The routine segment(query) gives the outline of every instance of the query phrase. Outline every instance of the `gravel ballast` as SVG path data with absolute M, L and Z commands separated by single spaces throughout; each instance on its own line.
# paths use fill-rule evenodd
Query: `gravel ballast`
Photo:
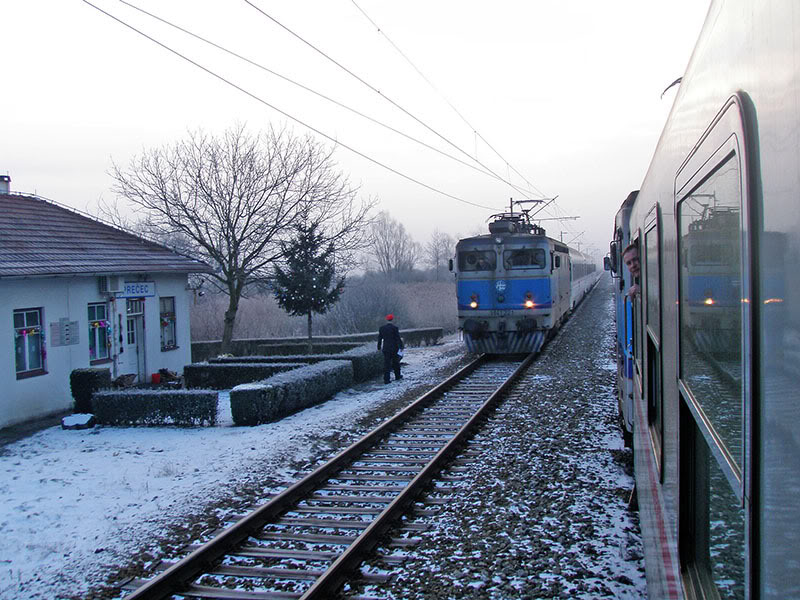
M 185 555 L 184 545 L 204 540 L 234 515 L 244 513 L 265 501 L 265 496 L 293 483 L 468 362 L 461 344 L 451 338 L 441 345 L 409 349 L 404 358 L 403 380 L 385 387 L 381 380 L 352 386 L 329 401 L 273 423 L 252 427 L 233 427 L 226 391 L 221 392 L 217 427 L 191 428 L 134 428 L 98 427 L 88 430 L 63 430 L 56 421 L 39 432 L 26 431 L 2 439 L 0 449 L 0 519 L 6 538 L 0 550 L 0 600 L 100 599 L 120 597 L 113 584 L 128 576 L 149 576 L 148 566 Z M 644 597 L 645 587 L 635 514 L 625 510 L 632 480 L 626 470 L 630 461 L 615 424 L 613 345 L 609 281 L 605 279 L 544 351 L 514 392 L 474 440 L 475 457 L 450 471 L 460 492 L 436 518 L 425 517 L 430 527 L 393 580 L 370 595 L 399 598 L 429 598 Z
M 465 467 L 451 473 L 464 479 L 446 484 L 458 486 L 459 494 L 443 508 L 439 516 L 423 520 L 431 526 L 388 586 L 352 590 L 397 599 L 494 598 L 646 598 L 646 587 L 637 514 L 626 510 L 633 483 L 631 450 L 625 449 L 616 422 L 613 350 L 614 339 L 609 280 L 605 277 L 552 341 L 470 445 L 480 454 Z

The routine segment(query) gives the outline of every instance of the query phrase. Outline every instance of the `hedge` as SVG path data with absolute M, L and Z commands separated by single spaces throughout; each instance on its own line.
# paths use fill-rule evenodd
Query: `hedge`
M 89 414 L 93 413 L 92 398 L 92 394 L 102 389 L 111 388 L 112 383 L 110 369 L 106 368 L 81 368 L 73 370 L 70 374 L 70 385 L 71 393 L 75 401 L 74 406 L 74 413 L 80 413 Z
M 271 364 L 262 363 L 248 364 L 238 362 L 219 364 L 198 363 L 184 366 L 184 380 L 187 388 L 202 388 L 222 390 L 232 388 L 237 385 L 261 380 L 281 372 L 305 366 L 303 362 L 288 362 L 284 360 L 279 363 Z
M 272 356 L 224 357 L 210 358 L 208 362 L 212 364 L 275 364 L 296 363 L 313 364 L 329 360 L 349 360 L 353 366 L 353 377 L 355 382 L 362 382 L 382 373 L 383 369 L 383 357 L 381 352 L 370 346 L 361 345 L 344 353 L 335 355 L 306 355 Z
M 257 353 L 269 356 L 296 355 L 302 353 L 306 353 L 308 346 L 308 342 L 291 341 L 293 342 L 273 342 L 265 344 L 261 344 L 256 347 Z M 363 345 L 361 342 L 340 342 L 336 343 L 328 342 L 314 342 L 312 345 L 312 355 L 327 355 L 340 354 Z
M 263 338 L 237 339 L 233 340 L 231 352 L 238 356 L 247 356 L 260 354 L 257 346 L 276 343 L 296 343 L 303 342 L 306 338 Z M 409 347 L 434 344 L 439 343 L 444 334 L 443 327 L 431 327 L 433 328 L 401 329 L 400 333 L 405 345 Z M 221 354 L 221 341 L 215 341 L 196 341 L 191 344 L 192 362 L 200 362 Z M 314 344 L 328 342 L 358 342 L 362 344 L 369 343 L 376 344 L 378 336 L 377 332 L 353 334 L 337 336 L 321 336 L 313 338 Z
M 277 420 L 301 409 L 326 401 L 340 391 L 352 385 L 353 381 L 353 370 L 351 361 L 328 360 L 291 371 L 275 375 L 261 382 L 238 385 L 230 391 L 231 409 L 234 425 L 257 425 Z
M 120 390 L 105 390 L 93 394 L 94 414 L 98 424 L 129 426 L 154 426 L 161 425 L 188 426 L 215 425 L 217 420 L 218 393 L 210 390 L 193 390 L 124 389 Z

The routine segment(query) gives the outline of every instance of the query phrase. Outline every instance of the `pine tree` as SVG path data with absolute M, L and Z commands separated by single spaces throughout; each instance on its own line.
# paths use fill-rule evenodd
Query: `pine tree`
M 312 313 L 324 314 L 339 300 L 345 284 L 345 277 L 336 279 L 333 258 L 335 247 L 332 241 L 326 245 L 322 235 L 318 233 L 316 224 L 301 223 L 294 226 L 297 236 L 282 245 L 285 264 L 283 268 L 275 265 L 273 291 L 278 304 L 291 315 L 296 316 L 306 315 L 308 320 L 308 353 L 312 352 Z

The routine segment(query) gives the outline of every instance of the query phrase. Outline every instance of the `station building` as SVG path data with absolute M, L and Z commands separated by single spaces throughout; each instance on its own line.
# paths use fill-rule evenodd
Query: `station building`
M 189 288 L 189 273 L 211 273 L 208 265 L 39 197 L 9 192 L 10 177 L 0 174 L 0 428 L 70 410 L 73 404 L 69 381 L 71 370 L 95 366 L 109 368 L 113 377 L 130 374 L 136 382 L 146 382 L 163 367 L 179 374 L 191 360 L 190 309 L 194 291 Z

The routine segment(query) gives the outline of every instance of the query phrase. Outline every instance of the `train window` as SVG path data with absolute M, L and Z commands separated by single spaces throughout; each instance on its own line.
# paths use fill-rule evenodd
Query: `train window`
M 632 318 L 632 334 L 635 373 L 641 374 L 643 327 L 643 323 L 641 313 L 641 295 L 637 294 L 630 299 Z M 641 280 L 641 275 L 636 278 L 631 278 L 630 285 L 634 284 L 640 284 Z M 641 247 L 638 234 L 636 237 L 632 237 L 632 243 L 636 244 L 637 248 Z M 641 389 L 641 381 L 639 381 L 639 389 Z
M 644 277 L 646 306 L 645 310 L 646 326 L 646 385 L 644 389 L 647 397 L 647 416 L 653 450 L 658 464 L 662 465 L 662 442 L 663 438 L 662 415 L 662 372 L 660 349 L 661 323 L 660 295 L 661 291 L 660 280 L 659 231 L 657 214 L 653 213 L 655 224 L 646 231 L 645 236 Z
M 717 266 L 722 267 L 730 265 L 730 258 L 736 254 L 735 250 L 731 245 L 715 239 L 712 243 L 705 243 L 699 242 L 689 247 L 689 263 L 693 266 Z
M 660 338 L 660 280 L 659 257 L 659 242 L 658 227 L 653 227 L 645 234 L 645 247 L 646 253 L 645 257 L 646 279 L 647 317 L 647 324 L 652 333 L 656 338 L 657 342 Z
M 682 409 L 681 423 L 683 433 L 681 439 L 682 450 L 692 457 L 691 468 L 681 469 L 681 488 L 693 490 L 688 500 L 681 503 L 681 523 L 685 533 L 680 551 L 684 562 L 684 571 L 693 589 L 704 591 L 701 597 L 713 597 L 723 599 L 743 599 L 745 595 L 745 517 L 742 505 L 710 451 L 689 410 L 685 405 Z
M 469 251 L 462 251 L 458 253 L 458 263 L 460 271 L 494 271 L 496 268 L 496 253 L 492 250 L 471 250 Z
M 745 598 L 749 572 L 750 582 L 759 577 L 754 555 L 745 553 L 746 532 L 755 530 L 750 493 L 752 461 L 759 457 L 748 449 L 752 394 L 749 346 L 751 337 L 750 310 L 749 233 L 751 228 L 747 190 L 747 161 L 742 152 L 744 130 L 739 100 L 731 98 L 676 174 L 676 196 L 678 279 L 678 349 L 680 513 L 679 518 L 679 552 L 683 578 L 689 597 L 716 598 Z
M 683 384 L 688 388 L 710 425 L 709 433 L 734 460 L 740 472 L 743 464 L 742 357 L 741 340 L 742 318 L 742 281 L 740 209 L 741 205 L 740 176 L 737 157 L 732 153 L 704 182 L 683 198 L 679 206 L 679 243 L 686 251 L 681 254 L 690 257 L 680 266 L 680 373 Z
M 546 267 L 546 254 L 544 249 L 537 248 L 531 249 L 516 249 L 504 251 L 503 257 L 504 269 L 540 268 Z

